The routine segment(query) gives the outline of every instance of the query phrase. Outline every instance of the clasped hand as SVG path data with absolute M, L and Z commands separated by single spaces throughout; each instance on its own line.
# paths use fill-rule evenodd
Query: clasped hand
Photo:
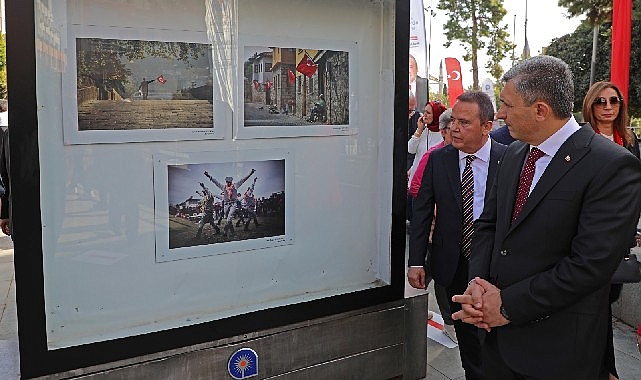
M 489 332 L 491 328 L 505 325 L 511 322 L 500 313 L 500 308 L 502 304 L 500 289 L 489 282 L 483 279 L 476 277 L 468 286 L 463 295 L 457 295 L 453 296 L 452 301 L 461 304 L 462 309 L 452 315 L 453 319 L 462 321 L 466 323 L 472 324 Z

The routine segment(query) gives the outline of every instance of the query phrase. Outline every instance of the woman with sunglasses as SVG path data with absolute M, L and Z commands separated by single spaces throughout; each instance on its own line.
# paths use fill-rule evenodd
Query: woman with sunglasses
M 582 111 L 583 115 L 583 120 L 591 125 L 596 132 L 631 151 L 638 158 L 640 157 L 638 141 L 635 135 L 628 126 L 629 120 L 627 110 L 620 91 L 614 83 L 605 81 L 601 81 L 593 84 L 588 91 L 584 99 Z
M 595 132 L 626 148 L 639 159 L 640 151 L 637 137 L 628 126 L 628 113 L 620 90 L 613 82 L 601 81 L 593 84 L 588 91 L 584 99 L 582 108 L 583 120 L 591 125 Z M 616 370 L 614 353 L 612 324 L 610 322 L 608 344 L 605 355 L 606 366 L 609 370 L 609 379 L 618 379 L 618 375 Z M 610 303 L 615 302 L 619 297 L 623 284 L 612 284 L 610 291 Z M 635 240 L 632 246 L 637 245 Z M 610 307 L 610 320 L 611 318 L 611 305 Z

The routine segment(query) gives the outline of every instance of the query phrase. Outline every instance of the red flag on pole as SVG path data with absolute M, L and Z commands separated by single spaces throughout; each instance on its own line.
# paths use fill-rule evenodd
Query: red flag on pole
M 161 84 L 165 84 L 167 80 L 165 79 L 163 75 L 161 75 L 157 77 L 158 82 Z
M 297 64 L 296 70 L 306 76 L 309 77 L 313 76 L 317 69 L 318 65 L 311 59 L 307 53 L 306 52 L 298 65 Z
M 628 97 L 630 61 L 631 40 L 632 0 L 613 0 L 612 27 L 611 71 L 611 80 L 620 90 L 624 99 L 625 104 L 627 104 Z
M 271 81 L 267 80 L 265 85 L 267 90 L 271 89 L 272 85 Z
M 295 74 L 290 70 L 292 69 L 288 69 L 288 76 L 289 84 L 292 85 L 295 83 Z
M 455 58 L 447 57 L 445 60 L 448 84 L 448 94 L 450 106 L 453 106 L 458 96 L 463 93 L 462 79 L 460 62 Z

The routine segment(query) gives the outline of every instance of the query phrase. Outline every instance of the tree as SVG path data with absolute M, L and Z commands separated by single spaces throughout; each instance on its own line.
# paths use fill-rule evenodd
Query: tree
M 579 26 L 573 33 L 553 40 L 547 49 L 546 54 L 558 57 L 568 63 L 573 74 L 575 86 L 575 111 L 581 111 L 583 99 L 590 85 L 590 59 L 592 48 L 592 28 L 587 22 Z M 641 19 L 635 19 L 632 23 L 629 99 L 628 109 L 631 116 L 641 117 Z M 607 22 L 601 25 L 598 30 L 601 42 L 597 45 L 596 58 L 597 63 L 594 75 L 594 81 L 610 80 L 611 38 L 611 23 Z M 641 9 L 641 0 L 636 0 L 635 5 L 636 9 Z
M 109 39 L 90 38 L 77 40 L 77 59 L 78 87 L 92 85 L 98 87 L 103 94 L 108 89 L 113 89 L 123 97 L 128 97 L 130 91 L 126 90 L 131 71 L 124 65 L 125 60 L 130 61 L 143 59 L 147 57 L 172 58 L 189 64 L 208 52 L 207 45 L 194 43 L 129 40 L 117 40 Z
M 587 21 L 592 28 L 593 33 L 592 42 L 591 71 L 590 72 L 590 84 L 594 83 L 598 42 L 599 27 L 602 23 L 611 19 L 612 9 L 612 0 L 558 0 L 558 6 L 567 8 L 568 12 L 568 17 L 576 17 L 581 15 L 585 15 Z
M 446 39 L 444 46 L 449 48 L 453 40 L 459 40 L 466 52 L 463 59 L 472 63 L 473 79 L 472 89 L 479 90 L 478 71 L 478 52 L 487 47 L 487 53 L 491 60 L 486 65 L 493 77 L 500 78 L 503 70 L 499 63 L 512 48 L 512 43 L 508 41 L 507 24 L 500 25 L 507 12 L 503 6 L 502 0 L 441 0 L 438 5 L 438 9 L 446 12 L 448 19 L 444 26 Z

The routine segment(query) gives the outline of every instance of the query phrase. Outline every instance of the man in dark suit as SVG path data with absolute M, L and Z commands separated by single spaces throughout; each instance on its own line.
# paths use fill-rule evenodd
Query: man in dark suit
M 415 57 L 410 54 L 409 57 L 409 79 L 410 89 L 416 97 L 416 103 L 414 109 L 418 110 L 422 110 L 429 99 L 428 98 L 428 83 L 427 79 L 419 76 L 418 73 L 418 66 Z
M 500 143 L 505 145 L 509 145 L 516 140 L 510 135 L 509 131 L 509 127 L 506 125 L 503 126 L 498 128 L 494 130 L 490 133 L 490 137 L 494 140 Z
M 603 361 L 608 325 L 608 297 L 611 277 L 627 250 L 641 211 L 641 163 L 625 149 L 596 134 L 590 126 L 580 127 L 572 116 L 573 96 L 572 74 L 565 62 L 550 56 L 537 56 L 521 62 L 504 75 L 505 86 L 501 94 L 502 105 L 497 116 L 508 124 L 512 136 L 519 140 L 508 147 L 498 169 L 495 185 L 485 204 L 484 212 L 476 222 L 470 264 L 470 283 L 465 293 L 453 298 L 463 304 L 463 310 L 454 314 L 454 318 L 463 320 L 487 331 L 482 338 L 484 375 L 488 379 L 608 379 Z
M 484 197 L 491 188 L 499 161 L 506 147 L 489 139 L 495 110 L 490 99 L 484 92 L 468 92 L 459 96 L 452 110 L 451 144 L 432 152 L 425 168 L 421 185 L 415 201 L 409 245 L 408 280 L 412 287 L 425 288 L 426 273 L 424 267 L 432 221 L 435 217 L 431 248 L 428 255 L 430 274 L 436 282 L 446 288 L 452 311 L 460 310 L 460 305 L 451 302 L 451 297 L 464 291 L 467 286 L 469 244 L 466 250 L 466 226 L 471 231 L 473 219 L 479 216 L 483 208 Z M 467 379 L 482 379 L 480 343 L 477 328 L 456 320 L 454 326 L 458 340 L 462 363 Z M 471 183 L 471 188 L 465 195 L 466 183 Z M 466 225 L 466 214 L 469 218 Z

